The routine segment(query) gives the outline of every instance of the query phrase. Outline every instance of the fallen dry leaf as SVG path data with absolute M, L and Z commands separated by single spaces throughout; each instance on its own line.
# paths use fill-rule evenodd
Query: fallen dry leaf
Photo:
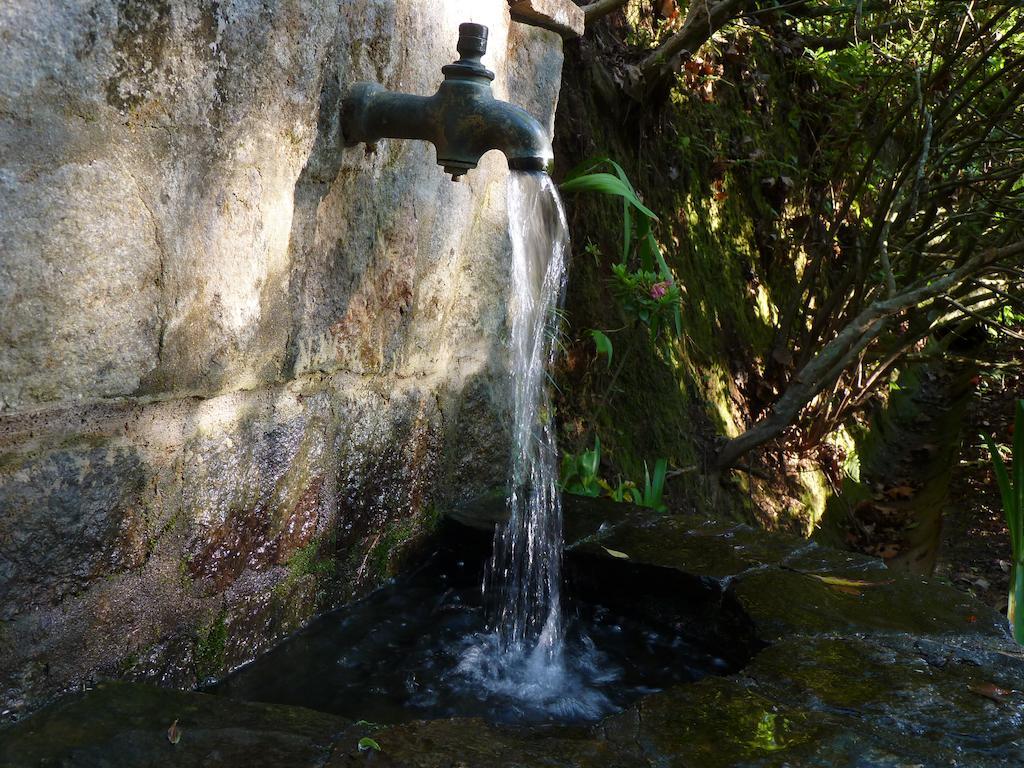
M 855 594 L 859 595 L 862 588 L 881 586 L 893 583 L 893 580 L 874 581 L 870 581 L 815 574 L 805 574 L 847 594 Z
M 613 557 L 621 559 L 629 559 L 629 555 L 623 552 L 605 547 L 602 547 L 607 553 Z
M 175 745 L 179 743 L 181 738 L 181 732 L 178 726 L 178 720 L 176 719 L 167 730 L 167 738 L 170 743 Z
M 1002 688 L 989 681 L 984 683 L 975 683 L 968 686 L 971 692 L 989 699 L 998 703 L 1006 703 L 1006 697 L 1012 695 L 1013 691 Z
M 884 559 L 890 559 L 900 554 L 901 550 L 898 544 L 888 543 L 887 544 L 878 545 L 877 552 L 878 556 Z
M 908 485 L 901 485 L 890 488 L 885 492 L 887 496 L 892 499 L 908 499 L 913 497 L 915 493 L 915 489 Z

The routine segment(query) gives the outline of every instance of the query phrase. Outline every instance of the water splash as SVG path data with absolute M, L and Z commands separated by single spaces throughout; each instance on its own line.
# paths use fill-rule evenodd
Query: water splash
M 464 563 L 466 548 L 458 541 L 438 554 L 440 561 L 320 621 L 222 685 L 222 691 L 242 699 L 288 703 L 381 722 L 399 722 L 426 717 L 481 716 L 494 722 L 594 722 L 657 687 L 735 669 L 681 634 L 691 622 L 678 622 L 667 634 L 613 608 L 577 599 L 566 612 L 561 599 L 562 508 L 557 482 L 557 444 L 548 389 L 548 370 L 556 352 L 560 306 L 565 287 L 568 238 L 565 215 L 555 186 L 545 174 L 512 174 L 509 192 L 510 233 L 513 246 L 512 292 L 509 309 L 514 448 L 507 496 L 508 522 L 497 528 L 481 596 L 477 561 Z M 614 598 L 617 582 L 595 590 Z M 625 603 L 635 603 L 631 590 Z
M 555 185 L 545 173 L 516 173 L 511 176 L 509 188 L 509 217 L 513 254 L 512 287 L 510 306 L 510 360 L 513 409 L 513 453 L 507 501 L 507 523 L 496 527 L 492 559 L 484 580 L 484 593 L 490 604 L 489 633 L 469 638 L 457 671 L 488 691 L 511 701 L 529 702 L 533 710 L 547 711 L 552 717 L 592 719 L 611 706 L 607 698 L 591 686 L 600 674 L 592 653 L 566 652 L 561 586 L 562 515 L 558 478 L 556 434 L 548 388 L 548 370 L 554 358 L 559 330 L 559 309 L 564 296 L 569 240 L 565 214 Z

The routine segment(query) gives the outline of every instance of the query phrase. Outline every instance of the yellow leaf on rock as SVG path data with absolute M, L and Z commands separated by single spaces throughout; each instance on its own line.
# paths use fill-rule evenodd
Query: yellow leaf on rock
M 869 581 L 832 576 L 813 574 L 806 574 L 831 586 L 843 589 L 870 587 L 879 586 L 893 583 L 892 579 L 881 581 Z
M 602 547 L 607 553 L 613 557 L 621 559 L 629 559 L 629 555 L 623 552 L 611 549 L 606 547 Z

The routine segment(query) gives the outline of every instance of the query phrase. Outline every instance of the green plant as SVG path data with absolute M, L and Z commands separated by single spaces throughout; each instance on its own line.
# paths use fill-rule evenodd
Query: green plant
M 591 330 L 590 334 L 594 342 L 596 350 L 598 355 L 605 355 L 608 367 L 612 366 L 611 365 L 613 354 L 613 346 L 611 341 L 605 333 L 599 330 Z
M 199 630 L 193 646 L 193 659 L 194 669 L 197 679 L 202 682 L 220 675 L 224 670 L 226 658 L 226 648 L 228 635 L 226 611 L 222 610 L 209 624 Z
M 680 294 L 678 287 L 672 282 L 663 279 L 661 274 L 642 270 L 631 271 L 623 264 L 618 264 L 611 267 L 615 278 L 615 293 L 621 305 L 629 314 L 634 316 L 649 327 L 652 338 L 657 338 L 661 329 L 669 324 L 679 312 Z
M 614 488 L 605 480 L 598 478 L 597 482 L 609 498 L 617 502 L 625 502 L 662 512 L 667 510 L 663 497 L 668 465 L 667 459 L 661 458 L 656 461 L 653 475 L 644 461 L 644 484 L 642 490 L 637 484 L 630 480 L 620 480 Z
M 578 455 L 567 453 L 563 455 L 560 476 L 561 489 L 565 492 L 583 496 L 596 497 L 601 494 L 601 484 L 597 474 L 599 469 L 601 454 L 600 439 L 595 436 L 594 448 Z
M 599 157 L 582 164 L 572 171 L 560 186 L 563 192 L 590 191 L 621 198 L 623 209 L 623 234 L 621 260 L 612 267 L 616 282 L 616 293 L 625 312 L 648 326 L 652 339 L 657 339 L 662 328 L 667 326 L 670 318 L 677 337 L 682 333 L 680 298 L 681 294 L 653 233 L 652 224 L 658 220 L 657 215 L 642 203 L 622 167 L 609 158 Z M 609 166 L 613 174 L 600 169 Z
M 645 460 L 644 465 L 644 483 L 642 488 L 630 480 L 620 480 L 616 486 L 612 486 L 598 475 L 601 456 L 601 447 L 599 438 L 595 436 L 594 448 L 577 455 L 569 453 L 563 455 L 561 467 L 560 484 L 563 492 L 595 498 L 603 493 L 615 502 L 626 502 L 660 511 L 666 510 L 663 498 L 668 466 L 668 459 L 662 458 L 656 460 L 653 473 L 649 469 Z
M 656 461 L 653 476 L 649 471 L 646 461 L 644 462 L 645 480 L 643 492 L 639 505 L 660 511 L 665 511 L 666 507 L 663 502 L 664 487 L 667 476 L 667 459 L 661 458 Z
M 629 480 L 624 481 L 620 480 L 614 488 L 604 481 L 600 481 L 608 497 L 614 501 L 620 503 L 626 502 L 636 504 L 638 504 L 642 496 L 635 483 Z
M 1011 466 L 1008 470 L 997 445 L 989 434 L 982 435 L 991 454 L 1011 540 L 1012 563 L 1010 577 L 1008 616 L 1016 641 L 1024 646 L 1024 400 L 1018 400 L 1015 407 L 1015 414 Z

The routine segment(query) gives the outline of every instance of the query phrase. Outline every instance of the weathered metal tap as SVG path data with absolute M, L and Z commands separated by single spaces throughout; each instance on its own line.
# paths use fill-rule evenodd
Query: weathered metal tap
M 356 83 L 343 100 L 341 108 L 341 131 L 347 147 L 364 142 L 370 145 L 383 138 L 426 140 L 435 145 L 438 163 L 456 181 L 469 170 L 475 168 L 483 154 L 493 149 L 504 152 L 511 170 L 546 171 L 554 156 L 547 132 L 533 116 L 521 108 L 494 98 L 490 87 L 495 75 L 480 63 L 487 46 L 488 29 L 483 24 L 461 24 L 457 50 L 462 58 L 442 68 L 444 79 L 435 95 L 427 97 L 388 91 L 374 83 Z

